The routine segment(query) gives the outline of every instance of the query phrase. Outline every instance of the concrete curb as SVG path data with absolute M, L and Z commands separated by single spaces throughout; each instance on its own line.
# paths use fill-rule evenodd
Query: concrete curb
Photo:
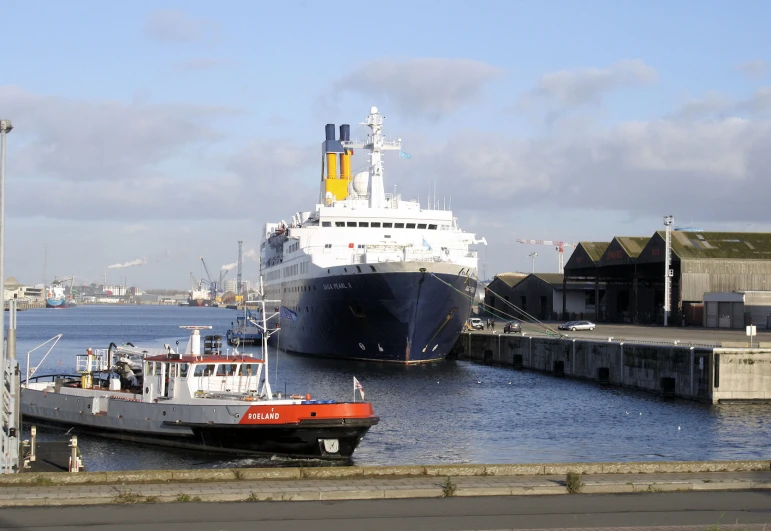
M 217 482 L 226 481 L 371 478 L 437 476 L 445 477 L 486 476 L 506 477 L 513 476 L 563 475 L 573 472 L 589 475 L 596 474 L 622 474 L 766 471 L 771 470 L 771 460 L 736 460 L 732 461 L 655 462 L 560 463 L 552 464 L 431 465 L 351 467 L 285 468 L 259 468 L 204 470 L 129 471 L 108 472 L 15 474 L 0 475 L 0 488 L 10 486 L 41 486 L 97 484 L 137 484 L 183 482 Z
M 129 495 L 124 499 L 129 501 L 116 501 L 119 495 L 114 492 L 83 493 L 79 496 L 66 493 L 55 497 L 35 497 L 0 501 L 1 507 L 63 506 L 158 503 L 223 502 L 294 501 L 323 501 L 422 498 L 435 498 L 444 496 L 443 488 L 413 488 L 385 489 L 375 488 L 371 490 L 351 490 L 296 492 L 250 492 L 234 489 L 230 492 L 223 492 L 189 495 L 165 495 L 148 497 L 138 494 L 133 494 L 127 489 L 120 491 Z M 585 484 L 580 494 L 654 493 L 702 490 L 736 490 L 771 489 L 771 483 L 732 481 L 709 483 L 679 482 L 659 483 L 643 482 L 631 484 L 610 483 L 600 484 Z M 534 486 L 469 487 L 458 487 L 454 494 L 458 497 L 486 496 L 568 495 L 563 485 L 538 485 Z

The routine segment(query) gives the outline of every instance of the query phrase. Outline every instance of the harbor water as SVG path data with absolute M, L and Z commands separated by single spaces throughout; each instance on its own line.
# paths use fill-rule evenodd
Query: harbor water
M 448 361 L 410 367 L 359 362 L 312 359 L 272 350 L 270 372 L 274 392 L 310 394 L 321 399 L 353 400 L 353 376 L 363 384 L 366 399 L 371 401 L 381 423 L 371 429 L 354 455 L 354 465 L 381 465 L 475 463 L 526 463 L 584 461 L 714 460 L 768 458 L 771 435 L 771 405 L 709 405 L 674 399 L 665 399 L 643 392 L 617 388 L 602 388 L 590 382 L 558 378 L 549 375 L 461 361 Z M 87 348 L 107 348 L 111 342 L 162 347 L 164 343 L 184 348 L 188 335 L 179 325 L 213 325 L 212 333 L 224 336 L 238 312 L 220 308 L 116 305 L 112 306 L 82 306 L 66 309 L 35 309 L 19 312 L 17 320 L 17 354 L 24 374 L 27 352 L 61 332 L 62 338 L 36 373 L 74 372 L 76 354 L 84 354 Z M 296 460 L 228 456 L 139 445 L 80 434 L 79 441 L 86 465 L 90 471 L 268 466 L 297 466 Z M 63 439 L 66 429 L 38 429 L 41 439 Z M 41 348 L 31 354 L 32 366 L 36 365 L 48 348 Z

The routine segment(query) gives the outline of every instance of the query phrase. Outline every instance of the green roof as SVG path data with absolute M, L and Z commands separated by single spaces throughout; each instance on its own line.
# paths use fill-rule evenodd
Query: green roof
M 583 241 L 579 243 L 584 249 L 589 257 L 592 261 L 597 262 L 601 259 L 610 242 L 583 242 Z
M 649 241 L 651 237 L 615 237 L 614 239 L 618 242 L 630 258 L 637 258 Z
M 771 233 L 712 232 L 672 231 L 672 251 L 681 259 L 748 259 L 767 260 L 771 259 Z M 656 231 L 663 240 L 666 236 L 665 231 Z
M 509 287 L 513 287 L 515 286 L 525 279 L 529 275 L 522 273 L 502 273 L 495 276 L 495 277 L 503 282 Z
M 563 283 L 564 275 L 557 273 L 535 273 L 531 274 L 549 284 L 558 284 L 561 286 Z

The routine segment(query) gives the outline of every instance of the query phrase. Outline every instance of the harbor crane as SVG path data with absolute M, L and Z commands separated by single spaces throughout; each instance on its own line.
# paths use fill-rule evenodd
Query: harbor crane
M 206 282 L 208 286 L 210 294 L 211 300 L 215 300 L 217 296 L 219 288 L 216 281 L 212 281 L 210 273 L 206 265 L 203 257 L 201 257 L 201 261 L 207 278 L 205 281 L 202 277 L 201 281 L 202 283 Z
M 554 246 L 558 253 L 558 271 L 561 275 L 564 271 L 564 247 L 576 247 L 577 244 L 562 241 L 546 240 L 517 239 L 516 242 L 524 244 L 537 244 Z
M 242 247 L 243 241 L 239 239 L 238 244 L 238 253 L 237 286 L 237 297 L 242 295 Z

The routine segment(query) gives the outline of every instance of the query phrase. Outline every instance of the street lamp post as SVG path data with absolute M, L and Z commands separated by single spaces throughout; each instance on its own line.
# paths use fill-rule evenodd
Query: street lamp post
M 665 238 L 665 243 L 664 294 L 664 327 L 668 326 L 669 316 L 671 308 L 671 280 L 673 275 L 673 271 L 671 268 L 671 232 L 674 221 L 673 216 L 669 215 L 664 217 L 664 224 L 666 229 Z
M 0 120 L 0 295 L 3 305 L 5 304 L 4 269 L 4 251 L 5 229 L 5 170 L 6 148 L 6 134 L 10 132 L 13 128 L 12 124 L 10 120 Z M 2 368 L 4 371 L 6 358 L 4 345 L 5 343 L 5 323 L 4 319 L 0 325 L 0 350 L 2 353 Z
M 14 443 L 10 440 L 19 441 L 16 433 L 10 433 L 12 427 L 16 430 L 14 410 L 8 411 L 5 402 L 6 384 L 10 383 L 11 396 L 9 398 L 13 402 L 14 382 L 7 382 L 8 366 L 16 360 L 7 358 L 5 346 L 5 317 L 0 315 L 0 365 L 0 395 L 3 399 L 0 405 L 0 438 L 2 442 L 2 451 L 0 473 L 6 473 L 14 471 L 12 467 L 14 459 L 19 454 L 10 446 Z M 11 121 L 0 119 L 0 295 L 2 299 L 3 309 L 5 304 L 4 265 L 5 214 L 5 166 L 6 136 L 13 128 Z
M 529 254 L 529 258 L 530 256 L 532 260 L 532 273 L 534 273 L 534 263 L 535 259 L 538 255 L 538 253 L 537 252 L 533 252 Z

